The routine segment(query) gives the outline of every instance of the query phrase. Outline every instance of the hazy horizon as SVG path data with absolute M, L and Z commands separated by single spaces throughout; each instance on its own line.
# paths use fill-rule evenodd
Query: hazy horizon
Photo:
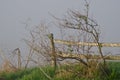
M 26 28 L 26 24 L 28 24 L 27 26 L 34 26 L 39 25 L 41 21 L 44 21 L 48 23 L 54 22 L 54 20 L 50 15 L 49 13 L 51 13 L 56 16 L 59 17 L 63 17 L 65 13 L 69 10 L 67 9 L 83 11 L 84 9 L 84 4 L 83 0 L 49 0 L 51 1 L 45 0 L 0 0 L 0 49 L 1 49 L 6 52 L 11 51 L 18 47 L 22 50 L 26 49 L 24 48 L 25 44 L 23 40 L 22 39 L 27 37 L 28 35 Z M 120 36 L 119 38 L 120 30 L 120 14 L 119 16 L 120 12 L 119 7 L 120 7 L 119 2 L 120 4 L 120 0 L 91 0 L 90 3 L 90 16 L 94 18 L 98 23 L 102 32 L 102 41 L 105 42 L 120 42 Z M 54 29 L 53 31 L 55 31 Z

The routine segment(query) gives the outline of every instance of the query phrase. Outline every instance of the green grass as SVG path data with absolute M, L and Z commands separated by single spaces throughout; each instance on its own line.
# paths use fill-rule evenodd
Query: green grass
M 48 80 L 48 78 L 41 72 L 40 68 L 34 67 L 36 68 L 30 68 L 25 70 L 21 70 L 16 72 L 10 72 L 8 73 L 4 72 L 0 74 L 0 78 L 1 77 L 5 78 L 5 80 Z M 44 67 L 46 68 L 42 68 L 46 73 L 47 74 L 51 77 L 54 75 L 53 70 L 53 68 L 49 67 Z
M 5 78 L 5 80 L 49 80 L 49 78 L 45 76 L 39 67 L 34 67 L 36 68 L 31 68 L 24 70 L 20 70 L 16 72 L 10 72 L 8 73 L 4 72 L 0 74 L 0 78 L 1 77 Z M 42 70 L 44 70 L 47 75 L 53 79 L 50 80 L 92 80 L 88 78 L 88 79 L 85 78 L 77 75 L 73 72 L 67 72 L 67 71 L 63 73 L 60 75 L 60 71 L 58 74 L 56 71 L 57 75 L 55 77 L 54 69 L 53 67 L 47 66 L 48 67 L 43 67 Z M 110 73 L 108 77 L 101 80 L 120 80 L 120 75 L 119 77 L 120 73 L 120 67 L 119 69 L 120 65 L 120 62 L 109 62 L 108 64 L 110 71 Z M 77 65 L 78 66 L 71 65 L 73 66 L 62 66 L 62 68 L 60 69 L 65 70 L 63 69 L 67 70 L 68 68 L 73 69 L 74 69 L 75 72 L 78 72 L 83 69 L 81 67 Z M 93 80 L 100 80 L 102 79 L 98 76 L 99 77 L 95 76 L 97 77 Z
M 109 77 L 109 80 L 120 80 L 120 62 L 109 62 L 109 64 L 108 64 L 111 71 L 111 73 Z

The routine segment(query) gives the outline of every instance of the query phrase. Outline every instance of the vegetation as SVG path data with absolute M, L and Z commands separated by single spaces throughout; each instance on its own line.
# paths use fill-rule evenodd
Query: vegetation
M 27 58 L 22 61 L 20 50 L 19 48 L 15 49 L 12 53 L 14 54 L 12 55 L 17 55 L 17 65 L 15 65 L 6 58 L 4 58 L 6 62 L 3 66 L 4 70 L 0 72 L 0 80 L 116 80 L 120 79 L 119 74 L 120 76 L 120 72 L 118 66 L 120 66 L 120 62 L 106 62 L 106 57 L 103 53 L 103 51 L 102 47 L 103 47 L 100 42 L 100 31 L 99 26 L 95 20 L 90 18 L 89 15 L 89 3 L 85 0 L 85 13 L 81 13 L 78 11 L 69 10 L 67 16 L 62 19 L 56 18 L 54 15 L 53 17 L 58 21 L 59 29 L 58 31 L 60 31 L 61 39 L 56 40 L 53 35 L 54 34 L 50 34 L 49 30 L 49 26 L 43 23 L 38 26 L 34 27 L 34 29 L 30 30 L 30 34 L 31 38 L 27 39 L 24 40 L 28 46 L 29 48 L 29 52 Z M 97 48 L 92 45 L 86 45 L 88 46 L 82 45 L 74 44 L 74 42 L 93 42 L 97 44 Z M 29 66 L 29 62 L 34 62 L 37 66 L 34 68 L 28 68 Z M 67 44 L 59 44 L 55 44 L 55 40 L 60 43 L 60 41 L 64 42 L 65 43 L 65 40 L 67 40 Z M 76 56 L 72 57 L 70 54 L 74 54 L 79 55 L 81 54 L 85 57 L 83 58 Z M 92 59 L 87 56 L 91 56 L 89 55 L 99 55 L 99 57 L 93 58 Z M 42 58 L 44 65 L 40 64 Z M 68 54 L 70 55 L 66 57 L 65 57 L 64 54 Z M 25 65 L 23 67 L 22 62 L 24 61 Z M 45 67 L 41 67 L 41 65 L 43 66 Z
M 97 80 L 119 80 L 120 78 L 120 72 L 119 65 L 120 67 L 120 62 L 108 62 L 110 72 L 109 70 L 109 76 L 107 77 L 101 77 L 106 75 L 104 75 L 98 76 L 96 71 L 95 73 L 93 74 L 97 76 L 94 78 L 92 78 L 88 77 L 88 78 L 81 74 L 85 74 L 85 71 L 81 71 L 83 70 L 85 69 L 84 67 L 77 64 L 76 65 L 72 65 L 68 66 L 69 65 L 64 65 L 54 73 L 54 68 L 49 66 L 43 67 L 42 68 L 45 72 L 45 73 L 51 77 L 51 80 L 94 80 L 92 79 Z M 45 76 L 39 67 L 35 67 L 33 68 L 29 68 L 24 70 L 24 69 L 14 72 L 8 72 L 10 73 L 4 72 L 0 73 L 0 78 L 4 78 L 4 80 L 50 80 L 49 78 Z M 79 71 L 80 71 L 82 72 L 80 74 Z M 71 71 L 73 70 L 74 72 Z M 77 74 L 76 72 L 77 70 Z M 79 77 L 78 75 L 79 73 Z M 72 70 L 69 70 L 70 69 Z

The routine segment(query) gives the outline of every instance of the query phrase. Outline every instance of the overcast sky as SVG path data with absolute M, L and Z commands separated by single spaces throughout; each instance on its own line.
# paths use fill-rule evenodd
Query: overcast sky
M 83 11 L 84 7 L 84 3 L 83 0 L 0 0 L 0 48 L 3 49 L 14 49 L 18 47 L 22 47 L 24 43 L 22 40 L 22 39 L 26 37 L 27 33 L 25 29 L 25 27 L 26 25 L 22 23 L 27 23 L 31 26 L 38 25 L 41 21 L 51 21 L 54 19 L 48 14 L 51 13 L 55 15 L 56 16 L 61 17 L 66 13 L 68 9 L 77 10 Z M 120 8 L 120 0 L 89 0 L 90 2 L 90 16 L 91 16 L 96 19 L 98 23 L 101 27 L 102 33 L 102 41 L 105 42 L 120 42 L 120 36 L 119 38 L 120 32 Z

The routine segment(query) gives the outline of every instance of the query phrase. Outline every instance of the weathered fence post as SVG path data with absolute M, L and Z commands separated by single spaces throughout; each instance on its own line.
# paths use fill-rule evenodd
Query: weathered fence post
M 18 69 L 21 69 L 21 63 L 22 65 L 21 60 L 21 53 L 19 47 L 18 49 Z
M 21 59 L 21 53 L 19 48 L 17 48 L 13 51 L 15 51 L 15 55 L 16 53 L 18 57 L 18 69 L 21 69 L 21 64 L 22 66 Z
M 52 58 L 53 64 L 55 71 L 57 66 L 56 57 L 55 48 L 54 41 L 54 37 L 52 33 L 48 35 L 48 36 L 50 40 L 51 44 L 50 48 L 51 46 Z

